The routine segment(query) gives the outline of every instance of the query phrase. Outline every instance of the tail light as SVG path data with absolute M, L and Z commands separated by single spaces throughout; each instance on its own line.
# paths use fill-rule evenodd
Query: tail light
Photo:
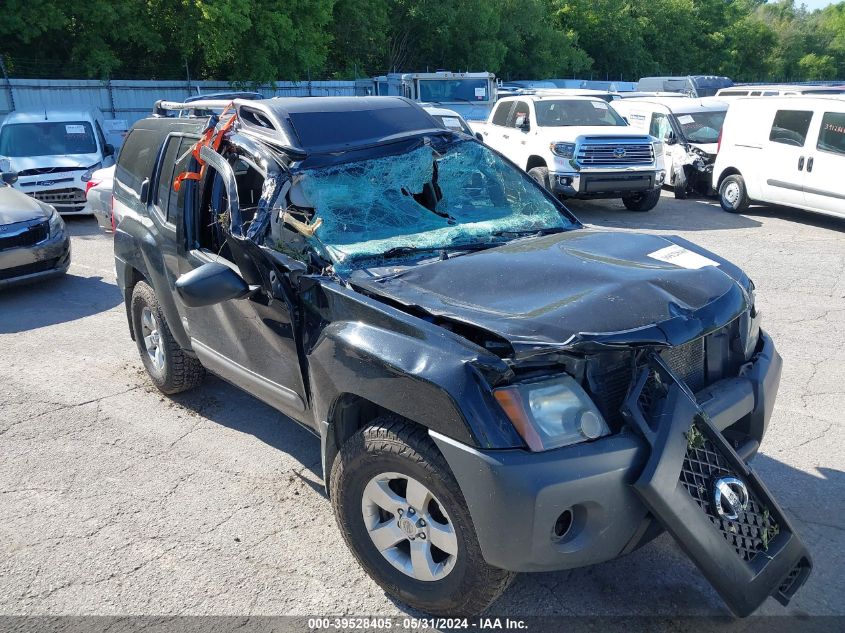
M 100 184 L 101 181 L 89 180 L 86 183 L 86 188 L 85 192 L 86 198 L 90 189 Z
M 719 132 L 717 139 L 717 155 L 720 150 L 722 139 L 723 128 Z

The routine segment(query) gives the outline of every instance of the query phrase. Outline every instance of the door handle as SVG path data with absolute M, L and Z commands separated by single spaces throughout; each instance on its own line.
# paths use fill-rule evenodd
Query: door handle
M 799 157 L 798 165 L 798 169 L 799 171 L 803 170 L 804 166 L 805 160 L 804 156 L 800 156 L 802 157 Z
M 509 139 L 509 135 L 503 134 L 503 138 L 505 139 Z
M 812 172 L 814 162 L 814 158 L 813 157 L 809 157 L 807 161 L 807 172 Z

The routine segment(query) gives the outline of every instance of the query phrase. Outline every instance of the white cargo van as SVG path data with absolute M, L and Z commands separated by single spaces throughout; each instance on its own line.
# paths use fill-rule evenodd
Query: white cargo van
M 714 168 L 714 183 L 718 188 L 722 209 L 731 212 L 740 212 L 751 202 L 778 204 L 845 217 L 845 99 L 834 97 L 791 97 L 741 98 L 731 103 L 722 131 L 721 141 Z
M 9 159 L 12 171 L 17 173 L 18 178 L 15 187 L 40 201 L 52 205 L 62 214 L 87 214 L 85 193 L 87 183 L 95 170 L 114 164 L 114 146 L 108 142 L 103 129 L 103 116 L 99 110 L 64 110 L 40 109 L 33 111 L 14 111 L 7 116 L 0 126 L 0 155 Z

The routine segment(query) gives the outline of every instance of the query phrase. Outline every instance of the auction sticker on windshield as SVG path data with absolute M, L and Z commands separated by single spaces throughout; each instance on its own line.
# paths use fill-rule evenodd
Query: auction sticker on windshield
M 697 270 L 706 266 L 719 266 L 718 262 L 698 254 L 683 247 L 677 245 L 673 245 L 653 252 L 648 254 L 650 258 L 672 264 L 682 268 Z
M 75 125 L 65 125 L 65 129 L 67 134 L 86 134 L 86 130 L 84 125 L 73 124 Z
M 678 117 L 678 121 L 683 124 L 689 124 L 694 123 L 694 118 L 690 115 L 682 115 Z

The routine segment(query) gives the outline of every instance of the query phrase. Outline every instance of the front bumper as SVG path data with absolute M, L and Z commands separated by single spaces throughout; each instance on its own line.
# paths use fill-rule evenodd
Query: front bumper
M 52 205 L 61 215 L 86 215 L 91 213 L 86 208 L 86 198 L 85 194 L 86 184 L 81 178 L 86 169 L 82 168 L 78 171 L 24 176 L 20 176 L 14 187 L 40 201 Z
M 589 565 L 612 559 L 635 549 L 663 531 L 632 486 L 643 471 L 652 449 L 642 436 L 627 429 L 599 440 L 535 454 L 524 450 L 477 450 L 435 433 L 431 434 L 457 479 L 468 505 L 485 560 L 493 566 L 517 572 L 561 570 Z M 719 381 L 695 395 L 717 428 L 731 438 L 736 451 L 745 460 L 755 454 L 768 424 L 780 378 L 782 362 L 770 338 L 761 331 L 761 340 L 753 363 L 741 377 Z M 561 537 L 555 533 L 556 523 L 568 511 L 569 528 Z
M 549 174 L 551 186 L 554 193 L 570 198 L 588 199 L 593 198 L 609 198 L 650 191 L 662 187 L 665 177 L 665 171 L 652 169 L 630 171 L 626 170 L 604 171 L 554 172 Z
M 29 247 L 4 250 L 0 251 L 0 288 L 37 281 L 61 275 L 66 272 L 70 264 L 71 255 L 70 250 L 70 238 L 64 230 L 61 234 Z

